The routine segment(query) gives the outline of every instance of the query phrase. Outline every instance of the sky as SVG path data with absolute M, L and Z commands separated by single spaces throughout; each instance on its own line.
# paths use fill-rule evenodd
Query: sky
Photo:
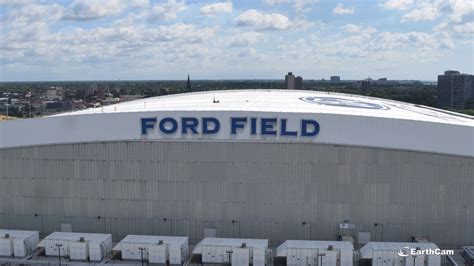
M 445 70 L 452 69 L 474 74 L 474 0 L 238 0 L 229 1 L 203 0 L 83 0 L 61 1 L 31 0 L 0 0 L 0 81 L 102 80 L 184 80 L 189 73 L 192 79 L 283 79 L 285 74 L 290 71 L 307 79 L 327 79 L 332 75 L 339 75 L 343 79 L 356 79 L 373 78 L 434 80 Z

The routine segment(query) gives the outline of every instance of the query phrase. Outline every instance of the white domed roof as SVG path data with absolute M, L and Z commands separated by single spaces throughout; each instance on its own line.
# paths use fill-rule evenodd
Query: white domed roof
M 469 116 L 434 108 L 389 100 L 364 96 L 316 91 L 288 90 L 230 90 L 226 91 L 210 91 L 178 94 L 141 99 L 107 106 L 60 114 L 54 116 L 125 112 L 188 111 L 236 111 L 306 113 L 324 113 L 404 119 L 467 125 L 474 125 L 474 118 Z

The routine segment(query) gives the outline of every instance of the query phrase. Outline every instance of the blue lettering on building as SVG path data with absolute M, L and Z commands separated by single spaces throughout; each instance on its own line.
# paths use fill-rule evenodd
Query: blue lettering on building
M 262 118 L 261 121 L 261 134 L 264 135 L 277 135 L 277 131 L 275 130 L 275 126 L 277 122 L 277 119 L 275 118 Z
M 157 118 L 155 117 L 151 118 L 141 118 L 141 134 L 144 135 L 148 134 L 148 129 L 153 129 L 157 121 Z
M 165 118 L 160 121 L 159 126 L 160 131 L 166 134 L 172 134 L 176 132 L 178 128 L 178 125 L 176 120 L 172 118 Z
M 199 122 L 197 118 L 191 117 L 183 117 L 182 119 L 181 117 L 182 125 L 182 129 L 181 133 L 183 134 L 187 134 L 189 129 L 191 130 L 192 134 L 198 134 L 198 132 L 196 128 L 197 127 Z
M 316 136 L 318 134 L 320 130 L 320 126 L 318 122 L 314 120 L 308 120 L 302 119 L 301 122 L 301 136 L 310 137 Z
M 229 121 L 230 135 L 237 135 L 246 132 L 250 135 L 300 137 L 314 137 L 318 135 L 320 131 L 320 125 L 316 120 L 310 119 L 300 119 L 298 126 L 290 126 L 289 120 L 285 118 L 272 118 L 265 117 L 261 118 L 253 117 L 231 117 Z M 182 117 L 178 119 L 170 117 L 147 117 L 141 119 L 141 135 L 148 135 L 157 131 L 163 134 L 170 135 L 179 133 L 183 135 L 210 135 L 220 133 L 222 121 L 214 117 Z
M 257 118 L 253 117 L 252 119 L 251 117 L 251 133 L 249 134 L 253 135 L 256 135 L 257 133 Z
M 280 134 L 284 136 L 297 136 L 298 134 L 298 132 L 296 131 L 291 131 L 287 129 L 287 119 L 281 119 L 281 132 Z
M 245 125 L 247 122 L 247 117 L 232 117 L 231 120 L 231 134 L 237 134 L 237 130 L 240 129 L 244 129 Z
M 203 117 L 202 120 L 202 133 L 205 134 L 214 134 L 219 132 L 220 128 L 220 124 L 219 120 L 213 117 Z

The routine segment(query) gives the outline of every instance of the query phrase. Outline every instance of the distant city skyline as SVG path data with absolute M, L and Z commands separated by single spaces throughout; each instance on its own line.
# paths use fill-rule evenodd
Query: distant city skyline
M 361 80 L 369 77 L 373 79 L 436 81 L 438 75 L 450 69 L 470 74 L 474 74 L 474 8 L 470 0 L 379 0 L 367 1 L 293 0 L 189 1 L 165 0 L 156 1 L 142 0 L 79 0 L 61 1 L 39 0 L 0 0 L 0 33 L 0 81 L 111 80 L 186 80 L 188 72 L 193 80 L 260 79 L 282 79 L 287 72 L 297 73 L 305 80 L 329 80 L 331 76 L 340 76 L 342 80 Z

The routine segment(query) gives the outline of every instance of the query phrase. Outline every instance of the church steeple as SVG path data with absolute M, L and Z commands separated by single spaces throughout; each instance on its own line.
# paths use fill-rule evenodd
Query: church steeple
M 187 87 L 186 88 L 187 92 L 191 92 L 191 86 L 190 77 L 188 73 L 187 83 Z

